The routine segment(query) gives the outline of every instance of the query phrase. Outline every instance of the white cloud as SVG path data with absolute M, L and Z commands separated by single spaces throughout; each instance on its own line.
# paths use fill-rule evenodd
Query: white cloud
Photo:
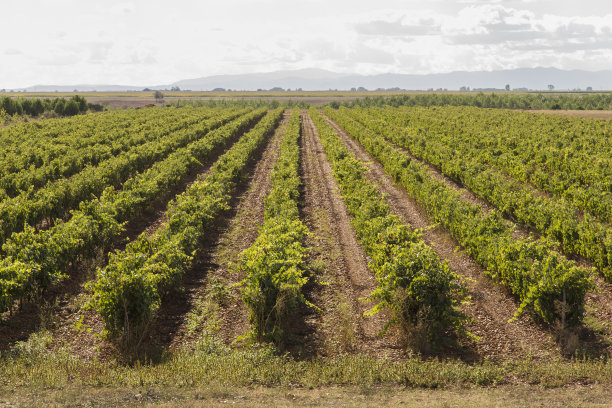
M 8 56 L 17 55 L 22 55 L 23 53 L 22 51 L 14 48 L 7 48 L 3 53 L 3 54 Z
M 576 69 L 603 69 L 612 67 L 612 2 L 597 0 L 574 2 L 511 0 L 488 1 L 412 0 L 338 0 L 334 1 L 310 0 L 289 3 L 276 0 L 175 1 L 171 3 L 160 0 L 110 0 L 95 3 L 76 0 L 23 0 L 0 3 L 0 15 L 7 16 L 0 27 L 0 38 L 7 40 L 0 48 L 0 88 L 26 86 L 38 83 L 116 83 L 142 85 L 166 84 L 181 79 L 212 75 L 313 67 L 366 74 L 389 72 L 423 73 L 542 66 Z

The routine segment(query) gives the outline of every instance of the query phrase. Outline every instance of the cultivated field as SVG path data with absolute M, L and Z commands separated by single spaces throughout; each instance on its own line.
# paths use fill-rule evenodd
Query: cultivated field
M 480 105 L 486 107 L 509 107 L 513 109 L 528 109 L 532 112 L 540 112 L 583 117 L 610 119 L 612 108 L 609 92 L 551 91 L 488 91 L 484 92 L 444 91 L 439 90 L 434 93 L 427 91 L 397 91 L 381 90 L 359 91 L 307 91 L 287 90 L 278 91 L 162 91 L 163 99 L 155 99 L 155 91 L 109 92 L 0 92 L 0 98 L 8 97 L 13 99 L 34 98 L 48 99 L 63 98 L 69 99 L 76 95 L 87 99 L 88 103 L 99 104 L 109 109 L 119 109 L 140 108 L 151 105 L 204 103 L 213 101 L 218 102 L 247 102 L 260 101 L 267 102 L 300 103 L 314 105 L 324 105 L 332 102 L 350 104 L 364 99 L 377 100 L 384 98 L 418 98 L 429 99 L 448 98 L 446 103 L 435 102 L 425 103 L 425 106 L 446 104 L 457 105 L 465 105 L 467 101 L 481 98 L 488 99 L 494 95 L 498 100 L 513 99 L 517 101 L 516 106 L 498 106 Z M 561 102 L 559 107 L 552 108 L 542 101 L 543 99 L 554 103 L 547 104 L 552 105 L 559 100 L 569 102 L 570 107 Z M 457 97 L 462 101 L 450 102 Z
M 477 107 L 312 107 L 308 109 L 252 106 L 243 103 L 204 107 L 153 107 L 113 111 L 8 125 L 0 130 L 0 404 L 67 403 L 61 391 L 89 390 L 92 399 L 74 396 L 78 404 L 196 403 L 199 397 L 213 403 L 271 404 L 283 393 L 281 405 L 292 403 L 332 405 L 341 400 L 354 405 L 415 403 L 514 404 L 529 399 L 531 405 L 605 404 L 610 402 L 612 335 L 612 171 L 610 121 Z M 558 394 L 534 393 L 542 387 L 556 387 Z M 347 402 L 346 386 L 360 390 Z M 428 388 L 445 388 L 435 396 Z

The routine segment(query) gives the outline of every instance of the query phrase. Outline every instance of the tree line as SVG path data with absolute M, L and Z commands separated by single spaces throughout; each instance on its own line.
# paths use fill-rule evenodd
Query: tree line
M 7 115 L 27 115 L 35 117 L 41 115 L 46 112 L 53 112 L 59 116 L 73 116 L 78 114 L 87 112 L 88 110 L 99 111 L 103 109 L 102 105 L 96 104 L 89 104 L 85 98 L 79 95 L 75 95 L 69 99 L 61 98 L 12 98 L 7 96 L 0 98 L 0 111 L 4 111 Z

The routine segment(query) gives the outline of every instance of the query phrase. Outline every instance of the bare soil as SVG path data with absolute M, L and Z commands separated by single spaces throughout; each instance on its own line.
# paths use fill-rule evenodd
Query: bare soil
M 462 251 L 458 249 L 458 244 L 446 230 L 434 224 L 424 211 L 408 194 L 404 188 L 394 183 L 392 178 L 386 174 L 381 164 L 376 161 L 336 123 L 328 119 L 331 125 L 336 129 L 350 151 L 370 169 L 366 176 L 385 194 L 393 213 L 401 217 L 407 224 L 422 231 L 425 242 L 432 247 L 441 258 L 448 261 L 452 270 L 466 278 L 471 302 L 463 307 L 463 312 L 472 320 L 468 325 L 468 330 L 479 338 L 474 345 L 468 345 L 461 351 L 463 358 L 470 359 L 489 358 L 510 359 L 521 356 L 530 355 L 538 357 L 549 357 L 560 352 L 552 334 L 531 322 L 527 316 L 522 316 L 512 323 L 508 323 L 520 304 L 501 287 L 495 284 L 485 276 L 485 270 Z M 459 189 L 451 180 L 438 173 L 437 178 Z M 472 193 L 464 192 L 463 195 L 467 196 Z
M 304 111 L 302 118 L 301 172 L 304 185 L 303 217 L 306 225 L 312 233 L 307 243 L 311 250 L 310 263 L 318 266 L 315 270 L 315 278 L 322 282 L 311 293 L 313 303 L 321 308 L 321 312 L 311 322 L 318 354 L 324 355 L 342 352 L 363 352 L 379 356 L 396 357 L 403 355 L 403 348 L 392 335 L 383 337 L 377 336 L 384 326 L 387 316 L 380 314 L 370 317 L 364 317 L 364 313 L 375 305 L 364 300 L 376 288 L 376 281 L 368 266 L 368 260 L 361 246 L 358 242 L 351 224 L 350 217 L 342 199 L 330 165 L 319 139 L 316 128 L 308 114 Z
M 582 342 L 580 346 L 584 350 L 579 350 L 588 355 L 596 357 L 603 355 L 612 355 L 612 284 L 605 282 L 600 275 L 593 276 L 597 291 L 592 291 L 586 295 L 586 312 L 585 323 L 579 335 Z

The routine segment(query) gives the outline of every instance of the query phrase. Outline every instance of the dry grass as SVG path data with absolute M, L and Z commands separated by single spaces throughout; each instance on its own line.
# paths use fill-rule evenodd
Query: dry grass
M 315 389 L 287 387 L 277 388 L 256 387 L 238 388 L 218 385 L 204 388 L 168 388 L 156 387 L 146 388 L 71 387 L 60 390 L 19 390 L 15 392 L 0 392 L 0 406 L 100 406 L 217 407 L 230 405 L 240 407 L 273 407 L 298 406 L 337 407 L 341 406 L 362 407 L 374 406 L 381 407 L 413 406 L 422 408 L 433 407 L 535 407 L 601 407 L 610 406 L 612 393 L 603 386 L 572 386 L 560 389 L 545 389 L 535 386 L 524 385 L 515 387 L 434 390 L 412 389 L 397 386 L 391 387 L 327 387 Z

